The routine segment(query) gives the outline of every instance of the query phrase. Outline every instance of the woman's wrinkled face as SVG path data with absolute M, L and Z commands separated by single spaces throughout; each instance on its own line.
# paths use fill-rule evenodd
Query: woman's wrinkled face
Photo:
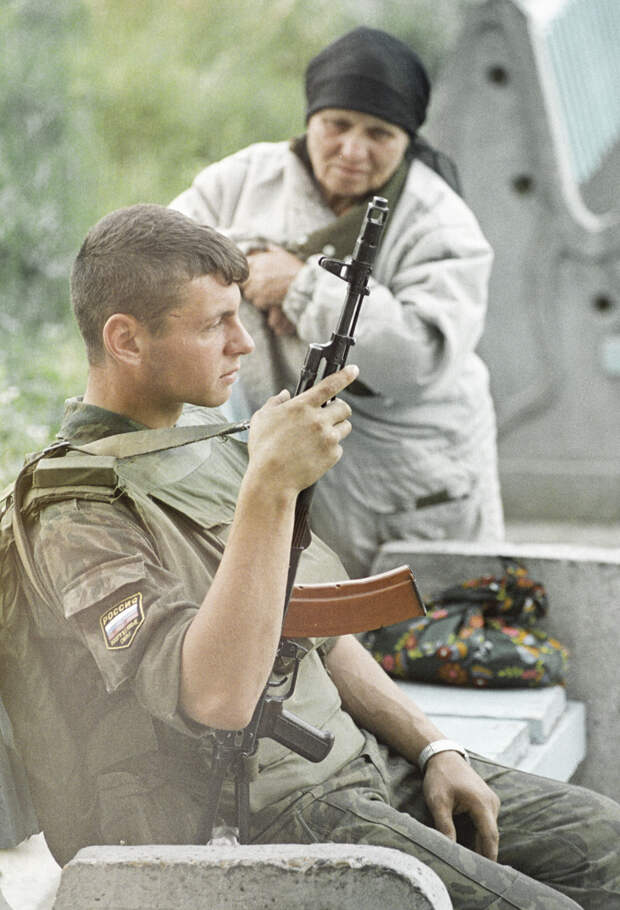
M 409 143 L 409 135 L 401 128 L 375 116 L 351 110 L 329 108 L 318 111 L 309 118 L 307 129 L 307 147 L 314 173 L 329 205 L 337 213 L 345 210 L 356 200 L 383 186 L 400 165 Z

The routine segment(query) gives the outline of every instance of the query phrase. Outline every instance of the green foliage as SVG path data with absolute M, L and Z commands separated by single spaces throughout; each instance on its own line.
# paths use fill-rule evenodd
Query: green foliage
M 0 285 L 2 289 L 0 328 L 5 335 L 14 331 L 16 319 L 21 327 L 64 318 L 66 306 L 66 277 L 76 239 L 74 202 L 84 194 L 76 153 L 76 132 L 68 98 L 67 62 L 70 50 L 69 37 L 79 29 L 80 4 L 73 0 L 57 0 L 53 4 L 43 0 L 13 1 L 3 6 L 0 16 L 0 163 Z
M 70 60 L 73 43 L 79 40 L 83 6 L 76 0 L 5 0 L 0 11 L 0 152 L 0 335 L 0 488 L 13 477 L 25 454 L 47 442 L 56 428 L 68 382 L 76 380 L 74 365 L 79 364 L 73 331 L 68 320 L 68 272 L 77 243 L 92 214 L 86 203 L 91 194 L 81 168 L 90 131 L 72 105 Z
M 102 146 L 98 162 L 100 211 L 122 204 L 144 201 L 166 203 L 187 185 L 201 166 L 253 141 L 286 138 L 303 128 L 303 70 L 306 60 L 332 37 L 346 29 L 350 21 L 325 0 L 315 0 L 309 16 L 307 4 L 296 0 L 233 0 L 225 5 L 187 0 L 173 5 L 165 0 L 126 3 L 121 0 L 85 0 L 90 14 L 90 39 L 78 54 L 83 98 L 93 115 Z
M 38 450 L 53 439 L 59 425 L 65 397 L 83 389 L 86 376 L 85 364 L 81 352 L 81 343 L 72 323 L 45 324 L 39 330 L 14 334 L 11 346 L 0 360 L 0 490 L 13 479 L 27 454 Z
M 4 0 L 0 6 L 0 288 L 0 489 L 12 477 L 25 454 L 52 439 L 59 422 L 64 397 L 80 392 L 85 378 L 84 358 L 68 307 L 68 277 L 72 260 L 88 227 L 109 210 L 142 200 L 166 204 L 188 185 L 201 167 L 253 141 L 283 139 L 302 131 L 304 120 L 303 72 L 310 58 L 332 40 L 359 23 L 383 28 L 413 44 L 433 73 L 449 36 L 447 9 L 458 0 L 351 0 L 339 4 L 326 0 L 231 0 L 227 3 L 180 0 Z

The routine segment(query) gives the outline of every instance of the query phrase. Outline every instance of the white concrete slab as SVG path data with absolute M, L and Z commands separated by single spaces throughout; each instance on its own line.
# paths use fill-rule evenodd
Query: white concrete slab
M 522 721 L 528 724 L 531 742 L 538 743 L 545 741 L 566 707 L 566 693 L 563 687 L 555 686 L 538 689 L 476 689 L 399 681 L 398 686 L 427 713 L 438 718 L 445 716 L 459 716 L 469 718 Z
M 569 701 L 566 709 L 547 739 L 543 744 L 532 744 L 526 722 L 493 720 L 482 718 L 469 718 L 429 715 L 447 736 L 460 742 L 468 749 L 504 765 L 557 780 L 569 781 L 586 755 L 585 707 L 581 702 Z
M 559 780 L 566 781 L 570 779 L 586 756 L 586 739 L 585 704 L 569 700 L 566 710 L 545 743 L 531 746 L 523 760 L 517 765 L 518 769 Z
M 89 847 L 82 850 L 63 869 L 55 910 L 75 910 L 79 907 L 98 907 L 102 910 L 214 910 L 219 907 L 231 910 L 317 910 L 374 910 L 378 907 L 406 907 L 418 910 L 453 910 L 445 885 L 432 870 L 414 858 L 393 849 L 364 845 L 326 844 L 295 845 L 279 844 L 227 847 L 180 845 L 166 846 Z
M 517 767 L 521 761 L 525 759 L 531 747 L 531 743 L 527 723 L 523 721 L 497 720 L 485 718 L 468 718 L 446 715 L 439 716 L 430 714 L 431 718 L 447 737 L 463 744 L 467 750 L 475 752 L 501 764 Z

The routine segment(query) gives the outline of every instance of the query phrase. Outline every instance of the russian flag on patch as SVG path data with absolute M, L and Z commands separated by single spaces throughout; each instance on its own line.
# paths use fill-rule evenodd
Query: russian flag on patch
M 133 641 L 138 630 L 144 621 L 144 615 L 142 603 L 142 594 L 138 592 L 127 597 L 100 617 L 100 621 L 105 643 L 107 649 L 121 649 L 129 647 Z

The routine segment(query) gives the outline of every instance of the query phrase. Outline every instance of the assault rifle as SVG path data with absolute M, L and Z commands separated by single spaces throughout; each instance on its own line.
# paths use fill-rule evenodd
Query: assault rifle
M 328 343 L 310 343 L 295 393 L 300 394 L 315 384 L 322 365 L 321 379 L 345 367 L 350 348 L 355 344 L 354 334 L 362 304 L 369 292 L 368 283 L 388 213 L 388 204 L 386 198 L 375 196 L 368 206 L 350 262 L 321 257 L 318 265 L 346 282 L 348 286 L 345 302 L 336 327 Z M 315 485 L 302 490 L 297 499 L 286 595 L 285 610 L 291 595 L 300 555 L 310 542 L 309 513 Z
M 260 697 L 249 725 L 240 731 L 211 730 L 205 739 L 205 748 L 212 752 L 206 812 L 203 822 L 202 840 L 212 843 L 223 840 L 247 842 L 249 821 L 249 784 L 253 774 L 259 738 L 271 738 L 310 761 L 320 762 L 327 756 L 333 744 L 333 734 L 313 727 L 283 708 L 283 703 L 294 691 L 300 662 L 306 650 L 295 641 L 282 636 L 278 649 L 275 666 L 293 667 L 290 679 L 284 673 L 280 683 L 287 690 L 274 696 L 274 683 L 270 681 Z M 325 269 L 345 281 L 348 286 L 345 302 L 336 328 L 329 343 L 310 343 L 295 393 L 300 394 L 315 384 L 321 371 L 322 378 L 343 368 L 354 340 L 354 334 L 362 302 L 369 292 L 368 284 L 376 254 L 388 213 L 387 199 L 375 196 L 368 206 L 350 262 L 321 257 L 319 264 Z M 283 633 L 300 556 L 310 542 L 309 513 L 314 485 L 300 492 L 297 500 L 283 615 Z M 234 777 L 237 823 L 237 828 L 225 834 L 216 824 L 224 780 L 229 777 Z

